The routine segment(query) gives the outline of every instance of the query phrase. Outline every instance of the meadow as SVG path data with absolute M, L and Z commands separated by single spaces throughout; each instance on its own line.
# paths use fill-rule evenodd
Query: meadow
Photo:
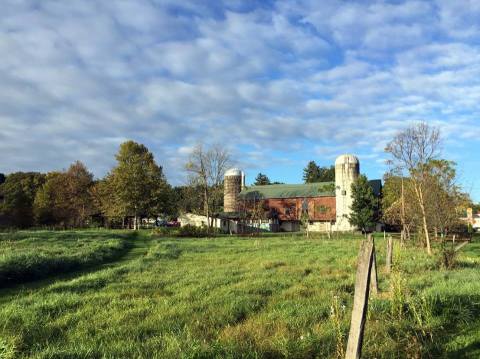
M 128 248 L 127 234 L 107 233 L 96 231 L 83 231 L 57 232 L 44 231 L 26 232 L 12 232 L 0 233 L 0 289 L 13 283 L 19 283 L 47 277 L 52 274 L 60 272 L 64 273 L 86 268 L 93 265 L 115 259 Z
M 15 285 L 9 283 L 0 292 L 0 357 L 9 358 L 213 358 L 278 358 L 342 358 L 347 338 L 352 306 L 357 255 L 361 237 L 350 236 L 331 240 L 290 235 L 257 237 L 220 237 L 203 239 L 171 238 L 145 231 L 134 234 L 120 231 L 22 232 L 1 234 L 1 263 L 19 249 L 23 256 L 45 253 L 44 257 L 78 258 L 120 244 L 122 248 L 110 256 L 100 255 L 82 265 L 50 271 L 42 277 L 23 277 L 26 283 Z M 455 269 L 441 269 L 437 256 L 429 257 L 419 247 L 395 245 L 393 273 L 389 276 L 383 271 L 385 244 L 382 238 L 376 238 L 380 293 L 370 301 L 364 343 L 364 356 L 382 358 L 443 357 L 480 357 L 480 242 L 475 241 L 462 248 Z

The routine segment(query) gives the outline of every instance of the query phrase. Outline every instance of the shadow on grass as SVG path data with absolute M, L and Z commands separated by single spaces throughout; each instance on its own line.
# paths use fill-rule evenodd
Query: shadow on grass
M 478 262 L 471 262 L 467 261 L 459 260 L 455 265 L 454 269 L 480 269 L 480 263 Z
M 434 338 L 433 348 L 432 352 L 440 357 L 455 358 L 478 358 L 480 354 L 480 334 L 478 330 L 480 323 L 478 322 L 480 317 L 480 295 L 475 294 L 469 295 L 453 295 L 455 294 L 444 297 L 436 303 L 434 310 L 437 317 L 441 317 L 443 321 L 442 325 L 436 328 L 432 334 L 432 338 Z M 462 348 L 458 349 L 448 350 L 447 343 L 460 335 L 473 335 L 477 337 L 476 341 Z M 468 330 L 469 326 L 472 329 Z
M 447 354 L 447 358 L 455 359 L 462 358 L 476 358 L 480 357 L 480 342 L 475 342 L 461 349 L 451 352 Z

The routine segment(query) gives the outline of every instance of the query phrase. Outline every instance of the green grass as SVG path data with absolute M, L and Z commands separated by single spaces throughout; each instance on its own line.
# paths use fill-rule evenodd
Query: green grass
M 38 231 L 20 231 L 13 233 L 0 233 L 0 288 L 47 277 L 53 274 L 70 272 L 108 261 L 116 258 L 127 249 L 127 234 L 114 233 L 101 231 L 78 231 L 60 232 Z
M 143 231 L 134 239 L 128 253 L 111 263 L 65 278 L 53 277 L 39 282 L 0 291 L 0 357 L 72 358 L 113 357 L 168 358 L 255 357 L 336 358 L 345 346 L 353 299 L 356 259 L 360 242 L 358 238 L 326 239 L 305 239 L 298 236 L 246 238 L 224 237 L 209 239 L 186 239 L 156 238 Z M 436 258 L 430 258 L 417 248 L 395 248 L 395 269 L 390 277 L 383 272 L 385 247 L 382 239 L 377 241 L 380 294 L 370 301 L 363 356 L 382 358 L 409 357 L 480 357 L 480 243 L 476 242 L 463 247 L 457 268 L 451 271 L 439 270 Z M 80 233 L 85 233 L 85 239 L 96 234 L 85 232 L 64 232 L 64 242 L 68 243 Z M 119 232 L 96 232 L 114 238 Z M 44 236 L 53 238 L 58 234 L 52 233 Z

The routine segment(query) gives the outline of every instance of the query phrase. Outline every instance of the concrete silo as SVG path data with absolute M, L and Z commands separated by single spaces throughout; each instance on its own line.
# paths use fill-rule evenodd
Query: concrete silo
M 335 229 L 338 231 L 350 231 L 356 229 L 350 225 L 348 218 L 351 212 L 352 201 L 353 202 L 351 189 L 352 183 L 359 177 L 359 159 L 355 156 L 350 154 L 346 154 L 338 157 L 335 162 L 335 171 L 336 219 Z
M 232 168 L 225 172 L 224 179 L 224 212 L 238 212 L 238 196 L 242 189 L 244 185 L 244 181 L 245 177 L 244 173 L 240 170 L 236 168 Z

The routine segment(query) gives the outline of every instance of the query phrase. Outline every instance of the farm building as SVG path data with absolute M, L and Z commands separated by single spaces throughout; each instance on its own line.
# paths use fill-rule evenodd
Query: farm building
M 472 229 L 478 232 L 479 230 L 480 232 L 480 213 L 474 213 L 473 209 L 472 208 L 468 208 L 466 212 L 466 217 L 462 218 L 461 219 L 471 225 Z
M 301 221 L 308 222 L 309 230 L 322 232 L 345 231 L 356 230 L 350 224 L 348 218 L 351 212 L 350 208 L 352 204 L 351 185 L 359 176 L 360 164 L 358 158 L 353 155 L 342 155 L 335 160 L 335 182 L 329 182 L 302 184 L 287 184 L 256 186 L 245 187 L 245 175 L 240 169 L 231 169 L 225 173 L 224 184 L 224 212 L 221 216 L 221 227 L 225 232 L 238 233 L 255 229 L 267 231 L 300 231 Z M 376 196 L 381 196 L 381 180 L 374 180 L 369 182 Z

